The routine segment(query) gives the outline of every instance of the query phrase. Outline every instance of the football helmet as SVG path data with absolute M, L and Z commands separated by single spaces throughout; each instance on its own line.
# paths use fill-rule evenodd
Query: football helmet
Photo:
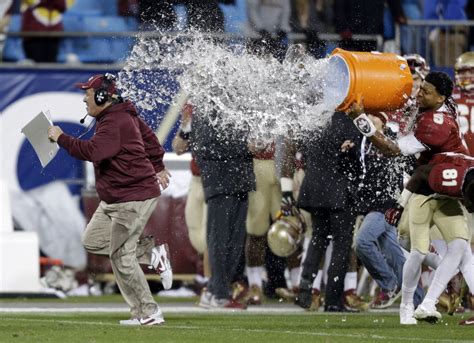
M 280 216 L 271 226 L 267 234 L 268 245 L 274 254 L 281 257 L 287 257 L 295 253 L 302 243 L 304 234 L 305 225 L 300 215 L 295 216 Z
M 469 91 L 474 90 L 474 52 L 465 52 L 459 56 L 456 60 L 454 68 L 455 70 L 455 81 L 457 86 L 463 90 Z
M 403 56 L 406 60 L 412 74 L 416 74 L 423 79 L 430 71 L 430 67 L 426 62 L 426 61 L 421 55 L 417 54 L 409 54 Z

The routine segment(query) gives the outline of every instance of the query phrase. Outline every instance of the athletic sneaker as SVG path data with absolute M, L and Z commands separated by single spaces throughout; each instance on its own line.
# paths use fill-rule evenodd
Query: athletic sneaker
M 386 292 L 382 291 L 380 291 L 376 298 L 373 301 L 370 305 L 371 308 L 376 309 L 384 309 L 390 307 L 396 301 L 401 297 L 401 291 L 399 288 L 395 288 L 394 290 Z
M 173 274 L 169 258 L 170 254 L 169 253 L 168 244 L 162 244 L 157 246 L 152 249 L 152 253 L 150 269 L 154 269 L 160 275 L 162 284 L 165 289 L 170 289 L 172 286 Z
M 435 303 L 433 302 L 422 302 L 424 303 L 420 304 L 414 312 L 414 317 L 416 320 L 425 321 L 431 323 L 435 323 L 439 320 L 440 320 L 442 316 L 441 315 L 436 309 Z
M 199 300 L 198 306 L 202 307 L 203 308 L 211 308 L 212 293 L 208 291 L 206 287 L 204 287 L 201 292 L 200 301 Z
M 135 318 L 131 318 L 131 319 L 124 320 L 120 320 L 120 325 L 133 326 L 140 326 L 141 324 L 139 319 Z
M 414 317 L 414 305 L 412 304 L 405 304 L 401 303 L 400 306 L 400 312 L 399 310 L 400 318 L 400 324 L 403 325 L 416 325 L 417 323 L 416 319 Z
M 139 321 L 142 326 L 146 326 L 159 325 L 164 323 L 165 321 L 164 319 L 161 311 L 160 308 L 156 308 L 158 309 L 152 314 L 148 316 L 141 318 Z
M 219 298 L 214 297 L 216 296 L 212 296 L 211 303 L 211 308 L 234 309 L 232 310 L 243 310 L 247 309 L 247 304 L 242 303 L 233 299 Z

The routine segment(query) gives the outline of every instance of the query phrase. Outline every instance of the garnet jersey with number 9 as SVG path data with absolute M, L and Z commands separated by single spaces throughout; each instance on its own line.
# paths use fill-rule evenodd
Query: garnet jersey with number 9
M 457 103 L 460 115 L 459 120 L 461 133 L 463 134 L 471 156 L 474 156 L 474 91 L 465 91 L 460 89 L 456 87 L 453 93 L 453 98 Z
M 431 189 L 436 193 L 458 198 L 462 198 L 462 188 L 465 176 L 469 170 L 474 168 L 474 158 L 463 154 L 448 153 L 435 155 L 429 163 L 430 165 L 434 165 L 430 172 L 428 181 Z
M 421 114 L 416 122 L 414 132 L 416 138 L 429 149 L 422 152 L 418 161 L 421 164 L 425 164 L 430 161 L 434 154 L 449 152 L 459 153 L 468 155 L 468 152 L 462 141 L 458 124 L 456 119 L 447 109 L 444 105 L 436 111 L 427 111 Z

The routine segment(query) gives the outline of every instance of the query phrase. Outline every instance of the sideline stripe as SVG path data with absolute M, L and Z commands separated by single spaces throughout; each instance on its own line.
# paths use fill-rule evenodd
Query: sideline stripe
M 343 334 L 331 332 L 298 331 L 280 330 L 276 329 L 272 330 L 256 329 L 231 328 L 207 327 L 176 325 L 171 326 L 166 323 L 157 327 L 158 330 L 165 329 L 196 330 L 221 331 L 227 331 L 252 333 L 271 333 L 286 334 L 291 336 L 336 337 L 354 338 L 372 340 L 395 340 L 400 341 L 441 342 L 439 343 L 448 342 L 472 343 L 473 341 L 449 339 L 430 339 L 410 337 L 395 337 L 378 335 L 362 334 Z M 78 325 L 105 326 L 111 326 L 116 327 L 121 325 L 117 323 L 82 321 L 65 320 L 45 319 L 10 318 L 3 318 L 1 322 L 9 321 L 22 322 L 33 322 L 63 324 Z
M 333 316 L 341 315 L 341 313 L 309 312 L 295 306 L 293 307 L 255 307 L 251 306 L 246 310 L 214 309 L 207 309 L 199 307 L 196 305 L 186 306 L 186 305 L 158 304 L 164 313 L 182 313 L 186 314 L 199 313 L 207 313 L 205 314 L 219 313 L 251 315 L 265 314 L 272 315 L 279 315 L 283 314 L 288 315 L 316 315 Z M 12 304 L 8 307 L 0 307 L 0 313 L 95 313 L 118 313 L 129 312 L 129 308 L 125 305 L 121 306 L 110 306 L 104 305 L 100 306 L 94 305 L 78 306 L 74 307 L 74 304 L 59 304 L 55 305 L 43 304 L 38 304 L 26 306 L 16 306 Z M 377 313 L 389 315 L 398 313 L 398 309 L 372 310 L 367 313 Z M 363 315 L 368 312 L 350 314 L 352 315 Z

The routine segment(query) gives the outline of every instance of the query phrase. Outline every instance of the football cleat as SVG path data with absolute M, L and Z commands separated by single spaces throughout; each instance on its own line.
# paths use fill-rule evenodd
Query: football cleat
M 474 317 L 471 317 L 465 320 L 460 321 L 459 324 L 460 325 L 474 325 Z
M 120 320 L 120 325 L 131 326 L 140 326 L 141 324 L 139 319 L 137 318 L 132 318 L 130 319 L 124 320 Z
M 322 304 L 321 294 L 319 290 L 315 288 L 312 289 L 311 304 L 309 308 L 309 311 L 318 311 Z
M 344 292 L 344 307 L 348 310 L 350 310 L 367 311 L 369 307 L 369 304 L 363 301 L 356 293 L 354 289 L 350 289 Z
M 400 305 L 400 309 L 399 313 L 400 317 L 400 324 L 403 325 L 416 325 L 417 323 L 416 319 L 414 317 L 414 305 L 412 304 L 405 304 L 401 303 Z
M 436 307 L 434 303 L 421 303 L 414 312 L 414 318 L 417 320 L 421 321 L 425 321 L 432 324 L 436 323 L 440 320 L 442 316 L 441 315 L 436 309 Z
M 252 285 L 249 289 L 248 293 L 245 297 L 245 302 L 249 305 L 261 305 L 262 303 L 263 293 L 261 288 L 256 285 Z
M 286 301 L 293 302 L 294 302 L 296 298 L 299 291 L 299 288 L 297 287 L 289 289 L 287 288 L 280 287 L 275 289 L 275 293 L 282 299 Z
M 145 326 L 150 326 L 163 324 L 165 321 L 161 311 L 158 307 L 157 310 L 152 314 L 148 316 L 139 319 L 140 325 Z
M 157 246 L 152 249 L 152 255 L 150 264 L 149 269 L 153 269 L 160 275 L 161 279 L 164 289 L 170 289 L 172 286 L 173 274 L 169 258 L 170 254 L 169 253 L 168 244 L 162 244 Z

